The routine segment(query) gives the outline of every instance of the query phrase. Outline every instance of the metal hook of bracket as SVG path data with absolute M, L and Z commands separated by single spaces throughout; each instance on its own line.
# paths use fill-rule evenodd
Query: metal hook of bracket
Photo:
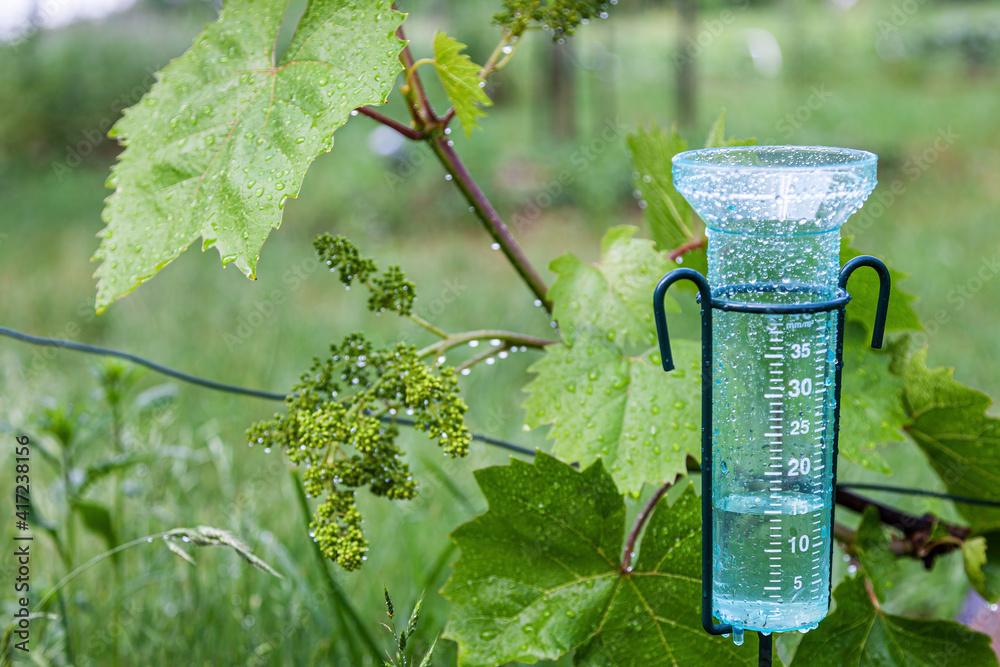
M 871 267 L 878 273 L 879 281 L 879 294 L 877 304 L 875 321 L 873 327 L 871 347 L 881 349 L 883 344 L 891 287 L 891 279 L 886 265 L 880 260 L 872 256 L 862 255 L 849 260 L 841 269 L 838 282 L 839 287 L 846 290 L 847 282 L 855 270 L 864 266 Z

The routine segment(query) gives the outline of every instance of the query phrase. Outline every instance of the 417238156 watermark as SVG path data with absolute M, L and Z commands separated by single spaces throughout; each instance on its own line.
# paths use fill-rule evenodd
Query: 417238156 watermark
M 13 646 L 17 650 L 28 652 L 30 635 L 30 574 L 31 544 L 33 539 L 28 521 L 30 506 L 30 438 L 26 436 L 16 437 L 14 476 L 15 534 L 13 538 L 13 547 L 16 575 L 13 579 L 14 606 L 15 610 L 10 626 Z

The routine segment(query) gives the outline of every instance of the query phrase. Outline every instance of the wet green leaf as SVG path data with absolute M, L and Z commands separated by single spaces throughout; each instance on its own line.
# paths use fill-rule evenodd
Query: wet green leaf
M 700 623 L 700 502 L 693 492 L 686 492 L 669 509 L 663 501 L 649 520 L 633 570 L 624 573 L 620 566 L 625 534 L 625 505 L 608 473 L 599 462 L 580 472 L 541 452 L 533 464 L 515 460 L 511 464 L 477 471 L 477 480 L 489 504 L 489 511 L 457 529 L 452 537 L 462 553 L 442 593 L 454 604 L 445 636 L 458 642 L 460 663 L 468 667 L 554 659 L 576 649 L 576 665 L 623 665 L 693 664 L 756 665 L 756 645 L 751 637 L 744 647 L 703 632 Z
M 901 430 L 905 421 L 901 399 L 904 380 L 890 372 L 891 353 L 870 349 L 870 333 L 854 323 L 849 321 L 845 335 L 844 361 L 839 445 L 841 455 L 872 470 L 886 474 L 890 473 L 889 466 L 877 448 L 888 442 L 905 440 Z
M 797 648 L 792 667 L 858 667 L 862 666 L 937 667 L 944 664 L 986 667 L 998 665 L 997 658 L 991 649 L 989 637 L 950 620 L 918 620 L 887 614 L 875 605 L 866 589 L 864 576 L 845 579 L 834 592 L 837 607 L 818 627 L 806 634 Z
M 895 569 L 895 559 L 889 548 L 889 538 L 876 507 L 865 507 L 861 522 L 856 530 L 852 548 L 862 568 L 870 579 L 872 588 L 880 602 L 885 601 L 885 589 L 895 586 L 892 579 Z
M 756 138 L 741 139 L 731 135 L 727 140 L 725 133 L 726 109 L 722 108 L 719 116 L 710 128 L 706 142 L 705 148 L 714 148 L 756 145 Z
M 995 604 L 1000 598 L 1000 532 L 993 532 L 973 537 L 965 541 L 962 546 L 962 551 L 965 570 L 970 582 L 976 591 L 991 604 Z
M 648 130 L 641 128 L 627 137 L 627 145 L 631 154 L 635 178 L 635 187 L 645 205 L 644 216 L 658 249 L 668 251 L 673 250 L 691 241 L 704 236 L 703 227 L 686 201 L 674 187 L 671 160 L 674 155 L 687 149 L 687 143 L 679 134 L 675 125 L 666 132 L 653 123 Z
M 545 356 L 530 368 L 538 376 L 526 387 L 529 397 L 525 403 L 526 423 L 532 427 L 552 423 L 550 435 L 555 441 L 552 452 L 564 460 L 588 465 L 600 457 L 619 487 L 628 492 L 637 493 L 644 483 L 660 483 L 685 472 L 688 455 L 700 460 L 701 426 L 700 344 L 676 339 L 672 344 L 676 367 L 670 374 L 663 371 L 655 347 L 635 356 L 626 355 L 621 348 L 603 338 L 579 335 L 571 345 L 554 345 L 547 348 Z
M 288 0 L 227 3 L 219 19 L 198 36 L 190 50 L 167 66 L 141 102 L 127 110 L 110 134 L 127 146 L 107 183 L 114 190 L 105 208 L 101 244 L 94 257 L 100 261 L 97 308 L 100 312 L 158 272 L 200 236 L 203 249 L 216 246 L 224 265 L 234 262 L 248 277 L 254 278 L 260 249 L 270 230 L 280 224 L 285 197 L 296 197 L 306 169 L 316 156 L 332 149 L 334 132 L 357 106 L 384 103 L 401 67 L 397 57 L 402 45 L 393 33 L 404 17 L 391 9 L 391 0 L 311 0 L 287 51 L 278 62 L 274 47 Z
M 869 268 L 862 267 L 853 274 L 847 289 L 852 299 L 847 308 L 848 320 L 858 321 L 871 331 L 875 318 L 879 289 L 879 280 L 875 271 Z M 900 288 L 900 283 L 908 274 L 890 268 L 891 290 L 886 325 L 886 332 L 901 331 L 914 331 L 924 329 L 911 305 L 918 297 Z M 840 260 L 842 265 L 857 256 L 864 254 L 851 247 L 852 238 L 843 238 L 841 246 Z
M 472 130 L 479 127 L 476 119 L 486 113 L 477 105 L 490 106 L 492 102 L 481 85 L 483 81 L 479 78 L 480 66 L 474 63 L 468 55 L 461 53 L 466 46 L 442 32 L 437 32 L 434 39 L 435 63 L 445 91 L 467 136 L 471 136 Z
M 648 130 L 641 128 L 627 137 L 627 144 L 632 158 L 636 189 L 645 205 L 644 216 L 656 245 L 659 250 L 671 251 L 704 238 L 704 226 L 685 199 L 678 193 L 673 184 L 672 159 L 677 153 L 687 150 L 688 144 L 680 135 L 675 124 L 666 132 L 653 123 Z M 756 145 L 756 139 L 739 139 L 735 137 L 725 138 L 725 108 L 709 130 L 705 148 Z M 695 267 L 700 269 L 701 262 L 696 262 Z
M 607 231 L 602 242 L 600 261 L 593 264 L 584 263 L 572 254 L 563 255 L 552 262 L 549 268 L 560 276 L 550 289 L 549 296 L 554 304 L 554 316 L 565 339 L 571 340 L 577 332 L 606 337 L 613 341 L 631 341 L 650 345 L 656 342 L 656 331 L 653 319 L 652 299 L 655 286 L 663 275 L 677 266 L 663 254 L 654 250 L 652 241 L 631 238 L 637 231 L 636 227 L 620 226 Z M 671 296 L 666 299 L 667 309 L 676 312 L 680 310 Z
M 927 350 L 923 349 L 913 355 L 908 365 L 903 400 L 908 420 L 907 431 L 924 453 L 950 493 L 962 496 L 1000 501 L 1000 420 L 987 415 L 986 411 L 993 402 L 989 397 L 956 381 L 951 368 L 928 369 L 926 365 Z M 1000 525 L 1000 509 L 969 504 L 959 503 L 956 508 L 976 527 L 990 527 Z

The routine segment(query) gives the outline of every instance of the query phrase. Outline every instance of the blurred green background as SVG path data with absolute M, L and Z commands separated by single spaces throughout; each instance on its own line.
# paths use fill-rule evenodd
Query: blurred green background
M 700 1 L 685 43 L 676 1 L 620 0 L 608 19 L 582 26 L 571 43 L 558 46 L 534 32 L 488 89 L 496 103 L 470 140 L 455 131 L 456 148 L 539 268 L 567 251 L 593 261 L 602 232 L 617 224 L 642 225 L 623 135 L 639 124 L 680 121 L 691 145 L 698 146 L 721 108 L 727 108 L 728 132 L 764 143 L 819 144 L 869 149 L 879 155 L 879 188 L 847 229 L 858 247 L 913 275 L 900 286 L 917 294 L 932 364 L 955 366 L 959 381 L 1000 396 L 1000 230 L 1000 8 L 995 3 L 931 0 Z M 283 392 L 332 341 L 362 329 L 377 341 L 427 342 L 428 334 L 404 322 L 367 313 L 362 296 L 344 290 L 314 262 L 310 239 L 322 232 L 344 233 L 384 265 L 399 263 L 419 288 L 418 314 L 446 329 L 491 327 L 551 336 L 548 322 L 427 151 L 360 117 L 337 132 L 334 151 L 318 159 L 262 254 L 256 283 L 194 248 L 101 317 L 94 316 L 93 264 L 108 169 L 120 149 L 102 137 L 124 107 L 138 101 L 156 70 L 181 53 L 217 10 L 207 2 L 149 0 L 105 20 L 37 32 L 0 50 L 0 324 L 30 332 L 116 347 L 222 381 Z M 359 573 L 328 570 L 353 610 L 332 596 L 306 533 L 292 478 L 281 454 L 246 448 L 243 431 L 281 405 L 166 382 L 154 374 L 112 381 L 119 370 L 79 354 L 44 350 L 0 338 L 0 426 L 34 436 L 33 495 L 54 532 L 38 531 L 32 583 L 39 592 L 108 546 L 100 531 L 63 516 L 79 476 L 117 451 L 149 458 L 94 483 L 88 501 L 109 509 L 118 542 L 180 526 L 210 525 L 235 531 L 286 577 L 280 581 L 244 565 L 231 550 L 197 549 L 194 568 L 159 544 L 144 545 L 96 566 L 70 583 L 49 611 L 67 620 L 35 620 L 31 662 L 58 665 L 373 665 L 350 614 L 385 648 L 383 582 L 404 615 L 425 589 L 427 593 L 415 649 L 421 655 L 447 620 L 447 603 L 437 594 L 456 556 L 445 535 L 484 506 L 470 471 L 507 460 L 507 453 L 475 443 L 469 459 L 451 462 L 418 434 L 402 436 L 423 495 L 402 509 L 360 493 L 373 550 Z M 527 351 L 463 378 L 473 430 L 547 449 L 543 432 L 522 433 L 521 388 L 535 353 Z M 482 63 L 500 38 L 490 21 L 500 2 L 401 1 L 416 57 L 428 54 L 435 29 L 446 29 Z M 892 610 L 918 615 L 955 616 L 966 593 L 958 555 L 940 559 L 932 573 L 909 562 L 888 603 Z M 940 488 L 924 462 L 909 445 L 887 445 L 897 484 Z M 61 409 L 75 425 L 68 447 L 44 428 Z M 899 497 L 894 503 L 917 512 L 950 510 L 934 502 Z M 680 63 L 691 66 L 692 94 L 677 97 Z M 455 664 L 454 644 L 439 642 L 434 665 Z M 840 478 L 869 481 L 880 477 L 846 466 Z M 108 387 L 125 388 L 122 400 L 109 407 Z M 550 186 L 565 169 L 574 177 L 568 187 Z M 406 117 L 396 93 L 386 113 Z M 3 498 L 11 498 L 12 475 L 0 480 Z M 11 470 L 12 447 L 3 447 L 3 470 Z M 5 582 L 13 561 L 5 552 L 0 563 Z

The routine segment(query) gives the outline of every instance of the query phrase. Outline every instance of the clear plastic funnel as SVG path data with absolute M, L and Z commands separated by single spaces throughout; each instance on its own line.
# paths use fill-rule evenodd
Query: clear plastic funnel
M 739 629 L 771 632 L 809 629 L 822 620 L 829 608 L 831 524 L 837 311 L 785 314 L 751 313 L 713 310 L 713 555 L 713 615 Z M 832 300 L 838 293 L 840 226 L 859 208 L 876 185 L 876 155 L 864 151 L 819 147 L 739 147 L 682 152 L 673 158 L 674 185 L 706 223 L 708 240 L 708 280 L 715 300 L 760 304 L 804 304 Z

